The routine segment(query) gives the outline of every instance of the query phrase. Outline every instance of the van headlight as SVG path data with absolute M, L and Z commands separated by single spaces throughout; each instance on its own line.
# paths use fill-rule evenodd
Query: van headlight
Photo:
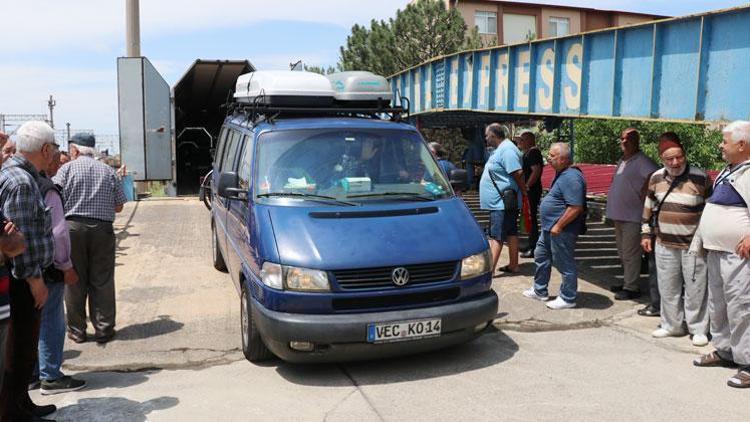
M 330 291 L 330 286 L 326 272 L 318 270 L 302 268 L 298 267 L 284 266 L 285 274 L 285 287 L 290 290 L 315 292 Z
M 461 279 L 463 280 L 473 278 L 486 273 L 490 271 L 491 259 L 491 254 L 489 249 L 488 249 L 481 253 L 464 258 L 461 264 Z
M 278 264 L 273 263 L 269 262 L 264 262 L 262 266 L 261 273 L 261 280 L 263 284 L 274 289 L 283 290 L 283 274 L 282 267 Z
M 319 292 L 330 291 L 330 286 L 326 272 L 318 270 L 289 266 L 284 266 L 270 262 L 265 262 L 262 267 L 261 274 L 261 280 L 264 285 L 279 290 L 290 290 L 308 292 Z

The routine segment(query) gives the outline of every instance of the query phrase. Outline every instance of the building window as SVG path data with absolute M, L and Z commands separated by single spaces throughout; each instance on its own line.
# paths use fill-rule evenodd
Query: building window
M 494 12 L 477 11 L 475 14 L 475 25 L 477 26 L 479 34 L 497 35 L 497 14 Z
M 536 22 L 536 16 L 532 15 L 525 15 L 504 13 L 502 17 L 503 19 L 503 37 L 502 42 L 505 44 L 511 44 L 530 41 L 536 39 L 537 35 Z
M 555 37 L 568 35 L 570 32 L 570 19 L 561 17 L 550 17 L 549 21 L 550 37 Z

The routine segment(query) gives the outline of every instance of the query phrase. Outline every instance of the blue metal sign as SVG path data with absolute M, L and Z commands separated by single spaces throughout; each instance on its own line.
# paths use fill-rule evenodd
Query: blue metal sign
M 708 13 L 519 44 L 465 52 L 438 58 L 392 76 L 390 82 L 397 104 L 401 95 L 409 99 L 413 114 L 464 111 L 530 116 L 593 117 L 702 122 L 750 119 L 750 10 L 749 6 Z

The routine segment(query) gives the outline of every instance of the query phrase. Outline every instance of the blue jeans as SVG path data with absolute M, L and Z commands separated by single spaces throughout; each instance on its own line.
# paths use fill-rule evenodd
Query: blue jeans
M 560 297 L 567 302 L 575 303 L 577 295 L 577 270 L 574 256 L 575 246 L 578 235 L 574 233 L 563 232 L 556 236 L 551 236 L 550 231 L 543 231 L 537 243 L 534 253 L 536 268 L 534 279 L 534 291 L 541 296 L 547 296 L 552 266 L 554 265 L 561 274 L 562 278 Z
M 65 288 L 64 283 L 57 282 L 47 284 L 48 292 L 48 298 L 42 310 L 39 338 L 38 350 L 39 354 L 38 361 L 38 369 L 39 379 L 49 381 L 61 378 L 63 374 L 60 369 L 62 364 L 64 344 L 66 328 L 63 300 Z

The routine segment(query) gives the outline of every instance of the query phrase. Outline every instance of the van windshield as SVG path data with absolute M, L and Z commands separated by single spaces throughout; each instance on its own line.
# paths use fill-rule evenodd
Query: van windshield
M 419 135 L 414 132 L 403 130 L 348 130 L 317 129 L 313 130 L 293 130 L 269 132 L 259 138 L 256 155 L 255 197 L 294 196 L 300 198 L 316 196 L 339 200 L 356 201 L 391 199 L 396 200 L 427 200 L 443 198 L 452 194 L 449 183 Z

